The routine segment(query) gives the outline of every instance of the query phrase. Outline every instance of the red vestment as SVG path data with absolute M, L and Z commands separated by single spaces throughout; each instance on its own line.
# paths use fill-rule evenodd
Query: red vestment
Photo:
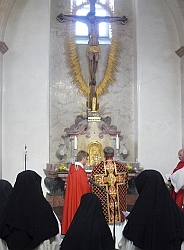
M 62 234 L 66 234 L 67 231 L 69 227 L 77 209 L 80 203 L 81 197 L 84 193 L 89 193 L 91 188 L 88 182 L 88 178 L 86 173 L 84 169 L 80 166 L 79 165 L 75 166 L 73 163 L 70 167 L 68 174 L 66 189 L 64 201 L 64 205 L 62 219 Z
M 126 199 L 127 193 L 128 177 L 128 173 L 127 169 L 122 163 L 115 161 L 112 159 L 105 159 L 107 160 L 103 161 L 99 164 L 93 168 L 91 175 L 92 180 L 105 189 L 106 191 L 101 190 L 101 189 L 96 186 L 92 186 L 92 192 L 96 194 L 101 201 L 105 218 L 108 224 L 109 223 L 113 223 L 114 221 L 114 204 L 113 200 L 114 198 L 115 204 L 115 223 L 119 223 L 125 221 L 125 217 L 122 212 L 127 210 L 127 204 Z M 110 195 L 106 194 L 109 193 Z
M 172 185 L 171 194 L 171 195 L 179 207 L 183 210 L 184 198 L 184 190 L 182 189 L 180 189 L 177 193 L 174 191 L 174 187 Z M 173 173 L 180 169 L 184 167 L 184 162 L 180 161 L 177 166 L 173 171 Z

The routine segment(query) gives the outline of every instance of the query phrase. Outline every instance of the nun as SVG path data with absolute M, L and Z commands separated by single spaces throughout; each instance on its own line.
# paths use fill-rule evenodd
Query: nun
M 158 171 L 154 170 L 143 170 L 135 179 L 135 183 L 139 196 L 133 208 L 130 213 L 127 217 L 127 222 L 124 228 L 123 232 L 123 236 L 121 241 L 119 245 L 121 250 L 181 250 L 184 239 L 184 214 L 179 207 L 175 202 L 171 196 L 167 188 L 162 175 Z
M 59 228 L 57 219 L 53 212 L 51 207 L 43 195 L 41 184 L 41 178 L 36 172 L 29 170 L 21 172 L 17 176 L 16 181 L 9 201 L 6 207 L 6 213 L 4 214 L 3 223 L 2 229 L 0 233 L 0 238 L 4 240 L 7 244 L 9 250 L 46 250 L 44 249 L 54 250 L 59 249 L 60 242 L 59 237 Z
M 87 193 L 82 196 L 80 204 L 76 212 L 68 230 L 61 244 L 60 250 L 113 250 L 115 249 L 114 245 L 114 241 L 109 227 L 106 221 L 102 210 L 102 206 L 100 200 L 95 194 L 91 193 Z
M 1 179 L 0 182 L 0 231 L 2 230 L 4 214 L 6 211 L 6 207 L 10 198 L 12 191 L 13 188 L 11 184 L 6 180 Z M 1 250 L 5 250 L 8 249 L 5 241 L 1 239 L 0 240 L 0 248 Z

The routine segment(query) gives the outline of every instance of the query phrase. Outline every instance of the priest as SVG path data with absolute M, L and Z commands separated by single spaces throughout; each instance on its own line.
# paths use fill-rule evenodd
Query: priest
M 177 165 L 174 169 L 172 174 L 170 177 L 172 186 L 171 189 L 171 195 L 175 201 L 178 206 L 179 206 L 182 211 L 184 211 L 184 182 L 183 184 L 184 176 L 183 177 L 184 169 L 184 149 L 180 149 L 178 152 L 179 163 Z
M 116 224 L 116 241 L 118 244 L 118 238 L 117 234 L 119 233 L 121 239 L 121 234 L 123 227 L 123 223 L 125 219 L 123 212 L 127 210 L 127 205 L 126 200 L 128 180 L 128 172 L 126 167 L 121 163 L 117 161 L 113 160 L 114 154 L 114 149 L 108 146 L 104 148 L 104 156 L 105 160 L 101 162 L 93 168 L 91 175 L 92 181 L 98 185 L 92 185 L 92 192 L 98 196 L 102 203 L 103 211 L 106 221 L 110 225 L 111 231 L 114 224 Z

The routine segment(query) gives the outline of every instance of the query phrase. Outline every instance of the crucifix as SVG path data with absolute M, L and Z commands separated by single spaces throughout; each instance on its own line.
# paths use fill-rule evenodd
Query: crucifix
M 75 22 L 78 21 L 86 24 L 88 28 L 88 41 L 87 54 L 89 61 L 89 69 L 90 77 L 89 82 L 90 92 L 88 101 L 87 106 L 93 111 L 97 110 L 98 109 L 96 92 L 96 74 L 99 58 L 100 53 L 99 40 L 99 23 L 103 22 L 110 23 L 120 21 L 123 25 L 127 23 L 128 20 L 126 16 L 121 17 L 117 17 L 105 16 L 104 17 L 95 15 L 95 6 L 96 0 L 89 0 L 90 4 L 90 11 L 86 16 L 70 15 L 65 15 L 61 13 L 61 14 L 57 16 L 57 20 L 62 23 L 62 22 L 67 21 Z

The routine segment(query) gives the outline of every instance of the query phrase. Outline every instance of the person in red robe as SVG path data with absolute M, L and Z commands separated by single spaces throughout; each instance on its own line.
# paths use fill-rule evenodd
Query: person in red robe
M 184 211 L 183 207 L 184 201 L 184 190 L 182 189 L 180 189 L 177 193 L 174 191 L 174 187 L 172 185 L 171 191 L 171 195 L 179 207 Z M 179 162 L 176 167 L 173 171 L 173 173 L 184 167 L 184 149 L 180 149 L 178 152 L 178 157 L 180 161 Z
M 62 234 L 66 234 L 66 233 L 79 206 L 82 194 L 89 193 L 91 190 L 90 184 L 89 184 L 87 175 L 84 169 L 84 165 L 86 164 L 88 157 L 88 153 L 82 150 L 78 152 L 77 157 L 77 161 L 73 164 L 71 164 L 68 174 L 67 182 L 64 201 L 64 205 L 62 219 Z

